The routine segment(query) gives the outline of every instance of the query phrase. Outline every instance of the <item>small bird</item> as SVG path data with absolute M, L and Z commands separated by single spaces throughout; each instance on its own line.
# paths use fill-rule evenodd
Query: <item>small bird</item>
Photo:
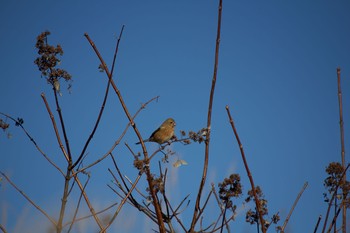
M 165 120 L 160 127 L 153 132 L 149 138 L 143 141 L 144 142 L 155 142 L 159 144 L 162 144 L 169 141 L 174 135 L 174 129 L 176 125 L 175 121 L 171 118 L 169 118 Z M 135 144 L 139 144 L 142 142 L 139 142 Z

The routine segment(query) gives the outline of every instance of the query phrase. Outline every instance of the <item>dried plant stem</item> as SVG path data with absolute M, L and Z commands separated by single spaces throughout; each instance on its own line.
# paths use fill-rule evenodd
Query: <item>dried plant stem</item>
M 327 209 L 326 216 L 324 221 L 323 230 L 322 228 L 322 233 L 326 232 L 325 231 L 328 219 L 330 210 L 332 206 L 333 201 L 336 197 L 336 194 L 340 184 L 340 182 L 338 182 L 336 186 L 332 196 L 330 200 L 329 201 L 328 207 Z M 343 178 L 350 166 L 350 165 L 349 163 L 343 172 L 339 180 L 342 180 Z
M 53 114 L 46 99 L 46 97 L 44 93 L 41 93 L 41 96 L 43 100 L 50 117 L 56 136 L 59 146 L 63 154 L 66 159 L 66 161 L 69 161 L 69 157 L 64 147 L 59 134 L 56 122 Z
M 132 184 L 132 186 L 128 191 L 128 192 L 123 199 L 119 205 L 113 216 L 110 220 L 108 224 L 99 232 L 103 233 L 107 232 L 106 231 L 111 225 L 116 218 L 119 213 L 120 213 L 121 209 L 126 202 L 130 196 L 132 192 L 136 187 L 141 177 L 141 175 L 138 175 L 136 179 Z M 111 157 L 116 168 L 117 168 L 117 164 L 113 155 L 111 153 L 110 155 Z
M 218 64 L 219 58 L 220 39 L 221 31 L 221 27 L 222 5 L 222 0 L 220 0 L 218 8 L 218 15 L 217 32 L 216 39 L 215 58 L 213 75 L 211 89 L 210 93 L 208 110 L 207 123 L 207 127 L 208 131 L 206 136 L 205 145 L 205 155 L 202 176 L 198 192 L 196 200 L 195 207 L 191 224 L 190 232 L 194 231 L 195 226 L 202 212 L 200 212 L 201 206 L 200 208 L 200 203 L 203 190 L 206 180 L 208 166 L 209 160 L 209 149 L 211 129 L 211 124 L 212 110 L 214 95 L 215 88 L 217 77 Z
M 13 183 L 9 177 L 7 175 L 0 171 L 0 174 L 9 182 L 11 186 L 17 190 L 26 200 L 42 213 L 56 228 L 57 224 L 56 221 L 52 218 L 39 206 L 30 199 L 26 193 L 17 187 L 15 183 Z
M 231 126 L 233 130 L 240 149 L 241 154 L 249 180 L 251 184 L 252 190 L 254 197 L 259 218 L 261 224 L 261 228 L 263 233 L 266 233 L 265 223 L 263 218 L 261 210 L 260 201 L 257 196 L 255 187 L 254 183 L 253 178 L 249 169 L 248 164 L 246 160 L 244 151 L 243 146 L 239 138 L 239 136 L 235 127 L 234 122 L 231 116 L 230 111 L 228 106 L 226 106 L 226 110 L 230 121 Z
M 72 221 L 71 222 L 68 230 L 67 233 L 70 233 L 72 229 L 73 225 L 76 221 L 76 219 L 80 205 L 82 199 L 83 193 L 82 191 L 81 193 L 78 200 L 77 207 L 76 206 Z M 88 178 L 84 185 L 83 189 L 84 191 L 90 179 L 90 176 L 88 176 Z
M 128 130 L 131 125 L 129 121 L 124 130 L 117 140 L 115 142 L 111 148 L 102 156 L 98 159 L 85 167 L 78 170 L 77 173 L 82 172 L 100 162 L 106 158 L 114 149 L 120 142 Z M 135 114 L 134 113 L 133 119 L 137 118 L 136 117 L 141 111 L 143 109 L 150 103 L 155 100 L 159 98 L 159 96 L 156 96 L 149 100 L 141 106 Z
M 282 227 L 281 232 L 283 233 L 286 227 L 293 212 L 300 198 L 307 187 L 308 186 L 308 182 L 305 182 L 305 183 L 302 188 L 293 204 L 293 205 L 287 216 L 285 221 Z
M 158 222 L 159 229 L 160 233 L 165 233 L 165 228 L 162 215 L 160 203 L 158 201 L 155 190 L 154 191 L 153 178 L 149 166 L 149 160 L 148 153 L 142 139 L 142 137 L 135 123 L 132 118 L 120 92 L 112 78 L 112 74 L 109 72 L 107 67 L 102 57 L 96 47 L 93 41 L 92 41 L 87 33 L 85 33 L 85 36 L 94 50 L 99 59 L 104 70 L 108 77 L 111 84 L 117 95 L 121 105 L 130 123 L 134 130 L 134 131 L 138 138 L 141 143 L 142 148 L 145 162 L 145 172 L 147 179 L 150 192 L 155 210 Z
M 85 191 L 85 189 L 80 180 L 78 177 L 77 173 L 72 170 L 72 176 L 77 184 L 80 190 L 83 195 L 85 201 L 92 215 L 101 230 L 103 227 L 103 226 L 100 219 L 98 218 L 97 214 L 92 206 L 88 197 Z
M 1 229 L 3 233 L 7 233 L 7 232 L 5 228 L 6 227 L 3 227 L 0 223 L 0 231 Z
M 19 125 L 26 135 L 34 145 L 38 151 L 42 154 L 47 161 L 53 166 L 64 176 L 64 174 L 62 170 L 44 153 L 33 138 L 30 135 L 27 131 L 23 126 L 23 125 L 18 122 L 17 120 L 10 116 L 6 114 L 0 112 L 0 114 L 5 116 L 13 121 Z
M 110 84 L 111 83 L 109 79 L 108 81 L 104 98 L 101 106 L 99 114 L 96 121 L 93 129 L 88 139 L 85 144 L 83 149 L 80 155 L 76 161 L 72 166 L 72 168 L 73 168 L 78 165 L 81 160 L 83 157 L 88 146 L 94 135 L 96 131 L 102 116 L 105 106 L 108 96 Z M 114 54 L 111 71 L 111 75 L 113 75 L 117 53 L 118 53 L 119 45 L 122 35 L 124 29 L 124 25 L 123 25 L 118 38 Z
M 344 170 L 346 166 L 345 155 L 344 131 L 343 112 L 342 98 L 341 83 L 341 70 L 338 66 L 337 70 L 337 74 L 338 92 L 339 114 L 340 135 L 341 143 L 341 159 L 343 168 Z M 342 233 L 346 233 L 346 205 L 344 205 L 345 200 L 346 201 L 347 194 L 348 193 L 344 192 L 342 202 L 343 206 L 342 217 Z M 346 180 L 346 174 L 344 174 L 343 181 L 344 183 Z
M 320 215 L 317 221 L 314 231 L 314 233 L 316 233 L 320 222 L 322 218 L 322 216 Z

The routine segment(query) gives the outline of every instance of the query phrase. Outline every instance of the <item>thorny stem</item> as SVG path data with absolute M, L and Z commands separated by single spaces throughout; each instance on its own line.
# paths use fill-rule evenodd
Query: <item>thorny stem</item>
M 342 100 L 341 81 L 341 70 L 339 66 L 337 69 L 337 74 L 338 92 L 339 112 L 339 122 L 340 128 L 341 148 L 341 154 L 342 166 L 344 170 L 346 165 L 345 156 L 344 135 L 344 131 L 343 112 Z M 342 233 L 346 233 L 346 205 L 344 205 L 345 200 L 346 201 L 347 194 L 348 193 L 344 192 L 342 202 L 343 206 L 342 219 Z M 344 183 L 346 180 L 346 174 L 344 174 L 343 181 Z
M 208 131 L 207 133 L 207 137 L 205 141 L 205 154 L 203 170 L 202 178 L 200 184 L 199 189 L 196 200 L 195 207 L 191 224 L 190 231 L 189 229 L 190 232 L 194 231 L 195 226 L 200 216 L 200 202 L 203 190 L 206 180 L 208 166 L 209 160 L 209 149 L 211 129 L 211 122 L 212 108 L 214 95 L 215 87 L 217 76 L 219 53 L 220 40 L 221 28 L 222 5 L 222 0 L 220 0 L 219 3 L 218 12 L 217 35 L 216 39 L 215 58 L 214 68 L 211 88 L 209 100 L 208 112 L 207 121 L 207 127 Z
M 145 175 L 146 173 L 149 188 L 156 214 L 160 233 L 165 233 L 165 228 L 162 215 L 160 204 L 158 201 L 153 185 L 153 177 L 150 171 L 148 153 L 142 139 L 142 137 L 135 123 L 132 118 L 119 90 L 116 85 L 112 78 L 112 74 L 109 72 L 107 67 L 102 57 L 96 47 L 93 41 L 92 41 L 87 33 L 84 33 L 85 36 L 94 50 L 100 61 L 103 69 L 107 75 L 111 84 L 117 95 L 121 105 L 126 115 L 138 138 L 141 143 L 142 148 L 145 162 Z
M 239 138 L 239 136 L 235 127 L 234 122 L 231 116 L 230 111 L 228 106 L 226 106 L 226 110 L 230 121 L 231 126 L 233 130 L 240 149 L 241 154 L 243 162 L 244 162 L 245 168 L 247 172 L 248 177 L 250 181 L 253 193 L 256 206 L 258 212 L 259 218 L 261 224 L 261 228 L 263 233 L 266 233 L 265 222 L 263 218 L 260 204 L 260 200 L 258 198 L 255 187 L 254 183 L 253 178 L 249 169 L 248 164 L 246 160 L 244 151 L 243 146 Z

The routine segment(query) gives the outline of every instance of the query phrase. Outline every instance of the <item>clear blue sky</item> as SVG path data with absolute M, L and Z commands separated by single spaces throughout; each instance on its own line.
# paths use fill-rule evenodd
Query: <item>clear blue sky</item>
M 229 105 L 244 147 L 255 182 L 262 187 L 268 201 L 270 215 L 279 211 L 282 224 L 301 187 L 307 181 L 309 185 L 298 204 L 289 223 L 288 232 L 312 232 L 319 215 L 324 215 L 327 207 L 323 200 L 325 168 L 330 161 L 340 161 L 340 143 L 336 67 L 342 67 L 342 79 L 346 150 L 349 150 L 350 125 L 350 2 L 345 0 L 333 1 L 224 1 L 218 77 L 214 100 L 209 170 L 206 193 L 212 182 L 216 184 L 232 173 L 241 174 L 244 196 L 250 187 L 239 151 L 225 111 L 225 105 Z M 45 93 L 52 109 L 56 114 L 51 90 L 33 62 L 37 55 L 35 48 L 36 36 L 47 29 L 51 32 L 49 43 L 61 45 L 65 52 L 60 66 L 71 73 L 74 81 L 71 95 L 63 85 L 61 102 L 73 154 L 77 157 L 91 131 L 101 105 L 107 77 L 98 71 L 99 61 L 83 35 L 86 31 L 96 44 L 106 61 L 110 66 L 119 30 L 125 25 L 116 67 L 115 80 L 132 114 L 145 102 L 155 96 L 160 95 L 159 101 L 150 104 L 135 120 L 143 136 L 147 137 L 166 117 L 173 117 L 177 123 L 177 135 L 180 129 L 197 131 L 206 125 L 207 109 L 213 70 L 218 1 L 30 1 L 0 1 L 0 40 L 1 80 L 0 111 L 24 119 L 24 125 L 44 151 L 60 166 L 64 165 L 51 123 L 40 94 Z M 0 170 L 9 175 L 13 181 L 52 216 L 57 216 L 64 180 L 36 150 L 20 129 L 12 125 L 9 131 L 13 137 L 8 140 L 5 133 L 0 134 Z M 188 226 L 201 175 L 204 155 L 204 145 L 184 146 L 178 143 L 171 146 L 176 153 L 164 167 L 169 167 L 169 197 L 177 204 L 189 193 L 192 202 L 181 217 Z M 0 189 L 0 221 L 11 232 L 44 232 L 47 228 L 46 219 L 6 182 L 2 182 Z M 88 151 L 84 165 L 103 155 L 119 136 L 127 122 L 115 94 L 111 92 L 101 124 Z M 87 189 L 96 210 L 101 209 L 119 200 L 106 185 L 113 179 L 106 169 L 114 167 L 108 158 L 91 170 L 91 181 Z M 121 215 L 112 228 L 123 225 L 120 231 L 138 232 L 145 227 L 149 233 L 152 226 L 136 209 L 125 206 Z M 133 180 L 138 172 L 132 166 L 133 159 L 123 144 L 128 142 L 136 152 L 141 148 L 134 145 L 138 138 L 130 130 L 114 152 L 125 174 Z M 256 232 L 256 228 L 246 224 L 243 210 L 230 228 L 236 232 Z M 97 226 L 92 221 L 80 226 L 75 232 L 96 232 Z M 178 158 L 186 160 L 189 165 L 174 169 L 171 164 Z M 209 214 L 218 209 L 210 204 L 208 213 L 204 215 L 206 224 L 214 220 Z M 154 150 L 157 145 L 149 144 L 149 150 Z M 241 207 L 242 198 L 235 203 Z M 159 172 L 156 165 L 153 173 Z

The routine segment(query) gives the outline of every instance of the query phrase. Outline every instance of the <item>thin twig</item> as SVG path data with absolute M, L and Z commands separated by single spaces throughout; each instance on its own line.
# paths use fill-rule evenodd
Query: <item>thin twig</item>
M 127 194 L 125 196 L 119 205 L 113 216 L 110 220 L 108 224 L 99 232 L 103 233 L 106 232 L 106 231 L 110 226 L 118 215 L 120 213 L 121 209 L 125 203 L 128 199 L 132 192 L 135 188 L 139 181 L 141 177 L 141 175 L 138 175 L 138 176 L 134 182 L 133 183 Z M 113 165 L 114 163 L 115 167 L 117 167 L 116 164 L 117 164 L 113 155 L 114 154 L 110 154 L 111 157 L 113 161 Z
M 205 155 L 202 176 L 198 192 L 195 205 L 195 209 L 194 211 L 190 229 L 190 232 L 194 231 L 195 226 L 200 216 L 199 209 L 200 211 L 200 203 L 203 190 L 206 180 L 209 161 L 209 149 L 211 129 L 211 124 L 212 110 L 214 95 L 215 88 L 217 77 L 218 64 L 219 58 L 220 37 L 221 31 L 221 27 L 222 5 L 222 0 L 219 1 L 218 12 L 217 32 L 216 39 L 215 58 L 213 75 L 211 89 L 210 93 L 208 110 L 207 123 L 207 127 L 208 131 L 206 136 L 205 145 Z
M 127 132 L 131 124 L 128 122 L 124 130 L 117 140 L 115 142 L 113 145 L 105 154 L 95 161 L 81 169 L 78 170 L 77 173 L 82 172 L 100 162 L 106 158 L 115 148 L 120 142 L 124 136 Z M 159 97 L 160 96 L 156 96 L 149 100 L 145 103 L 141 105 L 141 106 L 135 114 L 134 114 L 133 118 L 134 120 L 137 116 L 141 111 L 141 110 L 145 109 L 148 104 L 158 99 Z
M 6 228 L 5 230 L 5 226 L 4 228 L 0 223 L 0 229 L 1 229 L 3 233 L 7 233 Z
M 42 154 L 47 161 L 59 171 L 62 175 L 63 176 L 65 176 L 63 172 L 48 156 L 43 152 L 34 139 L 24 127 L 22 124 L 12 117 L 4 113 L 1 113 L 0 111 L 0 114 L 5 116 L 6 117 L 10 119 L 16 123 L 16 125 L 20 126 L 22 130 L 23 130 L 26 135 L 34 145 L 38 151 Z
M 316 233 L 320 222 L 322 218 L 321 214 L 318 218 L 318 220 L 315 226 L 314 233 Z
M 340 137 L 341 141 L 341 156 L 342 166 L 344 170 L 346 165 L 345 156 L 345 146 L 344 131 L 343 112 L 342 98 L 341 83 L 341 70 L 339 66 L 337 69 L 337 73 L 338 93 L 339 113 Z M 346 233 L 346 214 L 347 216 L 346 209 L 346 205 L 343 203 L 345 202 L 347 198 L 346 198 L 348 193 L 347 192 L 343 192 L 343 196 L 342 203 L 343 207 L 342 218 L 342 233 Z M 346 174 L 344 174 L 343 181 L 345 184 L 346 180 Z
M 332 196 L 330 200 L 329 201 L 328 207 L 327 209 L 326 216 L 325 218 L 323 227 L 322 232 L 323 233 L 325 232 L 325 230 L 327 223 L 329 215 L 330 210 L 334 199 L 336 197 L 335 193 L 336 194 L 341 182 L 338 182 L 336 186 Z M 343 178 L 350 166 L 350 163 L 349 163 L 346 168 L 343 172 L 339 180 L 342 180 Z
M 108 96 L 110 84 L 110 80 L 108 80 L 104 98 L 101 106 L 99 114 L 95 123 L 95 125 L 87 141 L 86 142 L 82 151 L 76 162 L 72 165 L 72 169 L 73 168 L 79 163 L 83 156 L 88 146 L 96 131 L 102 116 L 105 106 Z M 111 71 L 111 75 L 113 75 L 113 73 L 115 66 L 116 57 L 118 52 L 120 40 L 121 40 L 122 34 L 124 29 L 124 25 L 123 25 L 118 38 L 114 54 Z
M 31 204 L 45 216 L 56 228 L 57 224 L 56 221 L 47 214 L 44 210 L 28 197 L 28 196 L 25 192 L 18 188 L 16 184 L 12 182 L 10 178 L 7 175 L 0 171 L 0 173 L 11 185 L 14 188 Z
M 233 130 L 240 149 L 241 154 L 249 180 L 251 185 L 257 210 L 259 217 L 260 222 L 261 224 L 261 228 L 263 233 L 266 233 L 265 222 L 263 218 L 260 203 L 260 201 L 257 195 L 256 190 L 254 183 L 253 178 L 249 169 L 246 159 L 242 143 L 241 142 L 237 131 L 235 127 L 234 122 L 231 116 L 230 111 L 228 106 L 226 106 L 226 110 L 228 115 L 231 126 Z
M 145 173 L 146 175 L 149 188 L 149 191 L 151 195 L 156 214 L 160 233 L 165 233 L 165 228 L 162 215 L 161 207 L 159 202 L 158 201 L 155 190 L 154 191 L 153 177 L 150 170 L 149 165 L 148 151 L 147 150 L 145 146 L 141 135 L 132 117 L 131 116 L 123 98 L 120 92 L 112 78 L 112 76 L 108 70 L 108 69 L 102 57 L 96 47 L 93 41 L 92 41 L 87 33 L 84 33 L 85 36 L 94 50 L 99 59 L 104 70 L 108 77 L 111 84 L 117 95 L 121 105 L 130 123 L 133 128 L 136 135 L 141 143 L 142 148 L 145 161 Z
M 293 212 L 301 196 L 307 187 L 308 186 L 308 182 L 305 182 L 295 201 L 294 202 L 292 207 L 288 214 L 284 223 L 282 227 L 281 232 L 283 233 Z
M 84 188 L 84 187 L 80 181 L 80 180 L 77 173 L 74 172 L 74 170 L 71 170 L 72 174 L 72 176 L 77 184 L 80 190 L 83 195 L 85 201 L 92 215 L 100 229 L 102 229 L 103 228 L 101 220 L 98 218 L 97 214 L 92 206 Z
M 43 100 L 50 117 L 56 136 L 59 146 L 62 151 L 63 154 L 67 161 L 69 161 L 69 157 L 64 147 L 59 134 L 56 122 L 53 114 L 47 101 L 44 93 L 41 93 L 41 96 Z
M 79 197 L 76 209 L 73 216 L 73 219 L 69 227 L 68 232 L 69 233 L 71 230 L 73 226 L 73 225 L 76 221 L 77 214 L 80 206 L 81 201 L 83 196 L 83 192 L 81 192 Z M 86 187 L 90 179 L 90 178 L 89 174 L 88 177 L 83 187 L 83 189 L 84 191 Z

